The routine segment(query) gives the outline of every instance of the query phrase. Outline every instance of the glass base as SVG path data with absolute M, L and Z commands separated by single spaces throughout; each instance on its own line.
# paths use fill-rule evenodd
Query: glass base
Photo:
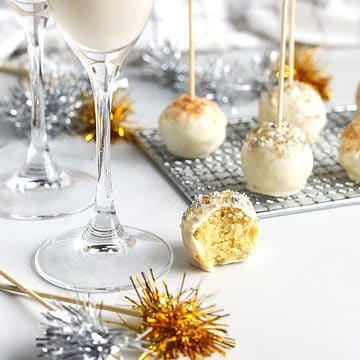
M 37 251 L 34 257 L 35 269 L 44 279 L 57 286 L 79 292 L 108 292 L 131 289 L 130 276 L 139 275 L 143 272 L 148 273 L 151 268 L 157 278 L 163 275 L 171 266 L 173 259 L 173 252 L 169 245 L 160 238 L 151 233 L 131 227 L 124 227 L 125 232 L 136 240 L 136 244 L 125 251 L 116 252 L 113 247 L 109 247 L 109 251 L 105 251 L 105 246 L 100 252 L 94 253 L 84 252 L 82 248 L 84 241 L 82 236 L 86 228 L 78 228 L 61 235 L 53 237 L 42 245 Z
M 88 174 L 74 169 L 65 169 L 60 175 L 59 180 L 55 182 L 48 182 L 43 179 L 24 177 L 18 173 L 4 180 L 0 180 L 0 217 L 7 218 L 27 220 L 39 220 L 63 216 L 77 213 L 85 210 L 91 207 L 93 203 L 93 199 L 91 195 L 94 193 L 96 183 L 94 178 Z

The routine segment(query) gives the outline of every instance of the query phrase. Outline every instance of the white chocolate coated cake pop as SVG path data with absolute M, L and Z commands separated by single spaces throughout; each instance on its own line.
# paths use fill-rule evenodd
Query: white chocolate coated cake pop
M 340 143 L 339 156 L 339 161 L 342 166 L 346 171 L 350 179 L 356 181 L 360 181 L 360 116 L 358 116 L 345 128 L 341 135 Z
M 159 121 L 159 131 L 166 144 L 168 150 L 173 154 L 185 158 L 203 158 L 209 155 L 219 147 L 224 142 L 226 135 L 227 118 L 223 112 L 215 102 L 202 98 L 196 98 L 192 99 L 189 95 L 183 94 L 177 100 L 166 108 L 161 115 Z
M 327 122 L 326 109 L 323 101 L 319 94 L 308 84 L 295 80 L 292 86 L 287 82 L 285 83 L 284 94 L 284 109 L 283 113 L 284 121 L 291 123 L 303 130 L 308 137 L 310 142 L 314 142 L 319 138 L 320 134 Z M 259 104 L 259 121 L 265 121 L 276 122 L 277 118 L 278 94 L 278 86 L 275 87 L 262 95 Z
M 196 199 L 183 215 L 181 227 L 184 245 L 190 261 L 193 265 L 200 268 L 205 271 L 211 272 L 215 265 L 221 265 L 243 261 L 254 251 L 257 242 L 259 230 L 259 224 L 257 216 L 253 206 L 249 199 L 244 195 L 234 191 L 227 190 L 222 192 L 214 192 L 207 195 L 197 197 Z
M 313 166 L 313 154 L 306 135 L 298 128 L 293 125 L 284 122 L 281 127 L 277 127 L 273 122 L 263 122 L 249 133 L 244 142 L 241 152 L 241 157 L 244 174 L 248 189 L 255 192 L 271 196 L 284 197 L 297 193 L 305 187 L 308 178 L 312 172 Z

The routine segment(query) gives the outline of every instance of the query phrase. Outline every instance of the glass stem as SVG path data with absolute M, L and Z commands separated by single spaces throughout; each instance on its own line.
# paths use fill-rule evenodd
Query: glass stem
M 83 236 L 86 242 L 88 247 L 98 248 L 99 246 L 108 247 L 106 246 L 124 248 L 127 246 L 128 238 L 118 219 L 114 206 L 110 162 L 111 128 L 110 118 L 112 99 L 112 83 L 119 67 L 112 65 L 107 65 L 102 62 L 90 64 L 86 67 L 90 78 L 94 95 L 96 118 L 96 137 L 97 175 L 97 184 L 93 214 Z M 101 250 L 105 251 L 105 247 Z
M 45 108 L 45 100 L 43 80 L 43 64 L 44 42 L 46 27 L 49 15 L 47 11 L 42 12 L 20 17 L 23 28 L 26 36 L 29 60 L 29 71 L 30 89 L 32 105 L 31 134 L 31 141 L 27 153 L 27 157 L 25 163 L 20 171 L 21 176 L 43 181 L 50 184 L 59 181 L 59 173 L 56 166 L 53 161 L 50 154 L 46 129 Z

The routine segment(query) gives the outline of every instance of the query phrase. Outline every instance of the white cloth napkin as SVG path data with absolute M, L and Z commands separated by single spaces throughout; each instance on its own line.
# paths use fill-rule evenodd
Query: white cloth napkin
M 194 0 L 195 28 L 195 37 L 196 45 L 198 50 L 208 50 L 227 49 L 233 47 L 247 47 L 256 46 L 261 43 L 261 39 L 247 31 L 239 31 L 234 23 L 230 19 L 229 5 L 231 0 Z M 188 0 L 155 0 L 155 6 L 150 20 L 145 32 L 140 41 L 140 46 L 144 46 L 149 40 L 153 40 L 160 41 L 168 37 L 179 49 L 188 49 Z
M 254 47 L 271 42 L 278 41 L 280 29 L 280 12 L 281 0 L 195 0 L 195 9 L 196 45 L 198 50 L 221 50 L 231 48 Z M 356 46 L 360 44 L 360 0 L 297 0 L 297 13 L 296 40 L 303 43 L 309 44 L 333 46 Z M 138 48 L 145 48 L 150 41 L 168 39 L 181 49 L 187 49 L 188 43 L 188 30 L 187 17 L 188 11 L 187 0 L 155 0 L 154 10 L 150 20 L 138 44 Z M 11 15 L 5 4 L 4 0 L 0 0 L 0 60 L 7 57 L 23 43 L 23 35 L 15 17 Z M 47 48 L 63 47 L 64 44 L 53 25 L 48 32 Z
M 296 40 L 301 43 L 328 46 L 356 46 L 360 45 L 360 0 L 297 0 L 296 35 Z M 280 20 L 281 2 L 277 0 L 272 1 L 266 0 L 251 1 L 246 16 L 249 30 L 274 40 L 278 41 L 280 33 Z
M 208 50 L 259 46 L 268 40 L 278 42 L 280 35 L 280 24 L 281 0 L 195 0 L 196 36 L 198 49 Z M 307 44 L 329 46 L 360 46 L 360 0 L 297 0 L 296 35 L 296 41 Z M 187 49 L 187 6 L 188 0 L 156 0 L 156 4 L 150 24 L 143 39 L 147 41 L 152 35 L 158 38 L 168 37 L 181 48 Z

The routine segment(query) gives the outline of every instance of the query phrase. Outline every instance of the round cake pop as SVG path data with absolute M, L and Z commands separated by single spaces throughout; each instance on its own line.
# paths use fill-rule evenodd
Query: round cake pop
M 204 196 L 199 196 L 186 211 L 183 216 L 181 226 L 183 242 L 191 263 L 205 271 L 212 271 L 215 265 L 221 265 L 243 261 L 254 251 L 257 242 L 259 230 L 259 224 L 257 216 L 253 206 L 250 201 L 246 196 L 234 191 L 227 190 L 222 192 L 214 192 Z
M 175 155 L 186 158 L 203 158 L 209 155 L 223 143 L 226 137 L 226 132 L 227 120 L 225 115 L 215 102 L 202 98 L 197 98 L 191 99 L 189 95 L 183 94 L 177 100 L 166 108 L 161 115 L 159 121 L 159 131 L 164 140 L 169 151 Z
M 360 181 L 360 116 L 358 116 L 345 128 L 341 135 L 340 144 L 339 155 L 339 159 L 340 163 L 347 173 L 350 179 L 356 181 Z
M 248 135 L 243 145 L 241 152 L 242 165 L 248 190 L 267 195 L 280 197 L 287 196 L 297 193 L 305 187 L 308 178 L 312 172 L 313 166 L 313 154 L 306 135 L 298 128 L 291 124 L 283 123 L 281 127 L 277 127 L 273 122 L 263 122 L 251 131 Z
M 303 130 L 308 137 L 310 142 L 314 142 L 319 138 L 320 134 L 327 122 L 326 109 L 323 101 L 318 93 L 309 85 L 299 81 L 294 81 L 292 86 L 287 82 L 285 83 L 284 94 L 284 110 L 283 115 L 286 122 L 291 123 Z M 266 121 L 275 122 L 277 118 L 278 95 L 278 86 L 275 87 L 262 95 L 259 104 L 259 121 Z
M 159 121 L 159 131 L 164 140 L 169 151 L 175 155 L 186 158 L 203 158 L 209 155 L 222 144 L 226 136 L 226 130 L 227 120 L 224 114 L 215 102 L 210 101 L 204 98 L 197 98 L 195 91 L 195 79 L 196 75 L 194 33 L 194 0 L 189 0 L 189 10 L 188 14 L 189 26 L 189 94 L 182 95 L 173 103 L 166 108 L 161 115 Z
M 268 121 L 269 117 L 250 132 L 246 138 L 241 151 L 242 166 L 248 189 L 263 194 L 273 196 L 287 196 L 297 193 L 304 187 L 313 167 L 313 155 L 307 135 L 299 128 L 294 125 L 283 121 L 284 115 L 289 116 L 289 112 L 293 111 L 302 97 L 294 96 L 302 86 L 301 82 L 296 85 L 293 81 L 293 73 L 295 17 L 295 1 L 291 1 L 290 48 L 290 86 L 285 87 L 284 74 L 285 64 L 288 0 L 282 0 L 281 23 L 280 58 L 279 85 L 271 92 L 263 96 L 269 98 L 263 104 L 269 104 L 267 113 L 273 113 L 275 122 Z M 260 106 L 260 111 L 264 111 L 265 105 Z M 289 95 L 291 94 L 292 104 L 290 107 Z M 299 118 L 304 123 L 304 116 Z

